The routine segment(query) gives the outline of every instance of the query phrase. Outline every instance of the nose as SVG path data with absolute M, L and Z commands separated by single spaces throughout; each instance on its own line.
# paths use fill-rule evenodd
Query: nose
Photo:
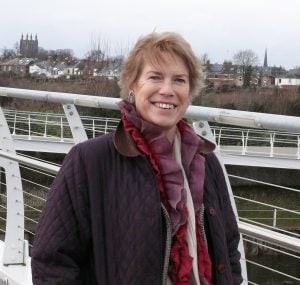
M 167 79 L 166 79 L 164 80 L 163 80 L 160 87 L 159 94 L 167 96 L 171 96 L 174 95 L 174 89 L 172 83 L 172 81 Z

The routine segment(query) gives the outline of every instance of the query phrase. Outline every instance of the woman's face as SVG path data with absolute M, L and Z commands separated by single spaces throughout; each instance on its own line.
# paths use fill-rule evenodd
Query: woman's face
M 185 64 L 181 58 L 177 56 L 173 56 L 166 54 L 162 56 L 164 60 L 161 65 L 154 66 L 148 63 L 146 63 L 138 79 L 134 84 L 133 90 L 135 95 L 135 104 L 138 114 L 144 119 L 164 129 L 170 141 L 173 141 L 176 131 L 176 125 L 182 118 L 189 104 L 190 94 L 189 73 Z

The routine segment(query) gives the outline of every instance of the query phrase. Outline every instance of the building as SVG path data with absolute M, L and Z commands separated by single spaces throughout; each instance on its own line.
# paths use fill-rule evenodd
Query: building
M 264 68 L 268 68 L 268 64 L 267 55 L 267 48 L 265 51 L 264 62 L 263 66 Z
M 30 67 L 34 62 L 32 58 L 14 58 L 16 59 L 9 60 L 0 64 L 0 71 L 6 73 L 17 76 L 25 77 L 29 75 L 29 69 Z
M 291 74 L 287 74 L 287 75 L 275 78 L 275 86 L 278 86 L 279 88 L 292 89 L 298 88 L 300 85 L 300 77 L 299 75 Z
M 25 40 L 23 37 L 23 33 L 20 40 L 20 54 L 24 57 L 36 57 L 38 54 L 38 42 L 37 35 L 35 35 L 35 39 L 32 38 L 32 36 L 31 34 L 29 38 L 27 33 Z
M 243 79 L 240 68 L 238 66 L 234 65 L 230 62 L 224 62 L 224 64 L 219 64 L 217 63 L 208 65 L 207 67 L 206 74 L 206 81 L 210 83 L 215 87 L 224 86 L 224 85 L 233 86 L 237 86 L 239 87 L 243 85 Z

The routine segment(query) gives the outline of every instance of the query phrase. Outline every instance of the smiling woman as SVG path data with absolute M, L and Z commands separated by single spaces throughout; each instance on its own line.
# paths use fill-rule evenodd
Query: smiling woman
M 167 54 L 163 56 L 164 65 L 158 65 L 155 67 L 148 63 L 146 63 L 137 81 L 133 86 L 132 90 L 135 97 L 135 107 L 138 114 L 144 119 L 164 129 L 168 138 L 171 142 L 173 141 L 176 133 L 176 125 L 182 118 L 188 106 L 190 99 L 190 95 L 189 72 L 183 60 L 177 56 L 171 56 Z
M 200 136 L 182 119 L 192 96 L 198 93 L 202 82 L 201 64 L 186 41 L 179 34 L 167 32 L 163 33 L 152 33 L 139 39 L 124 62 L 120 80 L 122 100 L 119 104 L 121 112 L 121 122 L 115 132 L 76 145 L 67 155 L 53 184 L 37 230 L 32 253 L 32 275 L 34 284 L 125 284 L 158 284 L 233 285 L 242 283 L 238 249 L 239 235 L 222 170 L 213 152 L 215 145 Z

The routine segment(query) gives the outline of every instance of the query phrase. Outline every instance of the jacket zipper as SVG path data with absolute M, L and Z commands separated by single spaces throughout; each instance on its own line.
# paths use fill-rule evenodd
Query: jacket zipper
M 163 215 L 165 219 L 166 223 L 166 243 L 164 261 L 163 267 L 162 284 L 165 285 L 167 284 L 167 278 L 168 272 L 169 262 L 171 247 L 172 236 L 171 223 L 169 215 L 164 205 L 162 204 L 161 203 Z M 201 206 L 199 216 L 200 214 L 200 228 L 204 241 L 207 246 L 207 239 L 205 231 L 204 220 L 204 212 L 205 208 L 203 203 Z
M 205 208 L 203 202 L 200 209 L 200 227 L 202 235 L 203 238 L 206 245 L 207 247 L 207 239 L 205 231 L 204 218 L 204 212 Z
M 167 279 L 169 263 L 170 254 L 171 248 L 172 234 L 171 227 L 171 223 L 169 215 L 164 205 L 162 203 L 162 209 L 163 215 L 165 219 L 166 223 L 166 242 L 164 259 L 163 270 L 162 280 L 162 284 L 165 285 L 167 284 Z

